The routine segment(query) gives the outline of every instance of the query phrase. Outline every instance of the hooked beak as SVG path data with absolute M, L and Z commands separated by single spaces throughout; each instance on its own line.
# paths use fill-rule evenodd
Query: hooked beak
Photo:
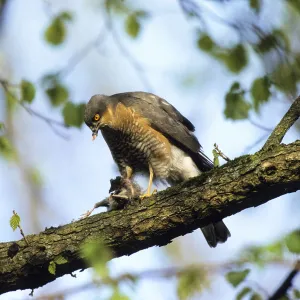
M 98 135 L 98 128 L 93 130 L 92 131 L 92 141 L 94 141 Z

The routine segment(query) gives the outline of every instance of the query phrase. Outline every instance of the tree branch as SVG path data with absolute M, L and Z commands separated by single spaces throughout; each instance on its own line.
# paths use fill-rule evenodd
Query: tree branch
M 279 145 L 267 151 L 260 151 L 253 155 L 242 156 L 222 166 L 193 179 L 158 193 L 154 196 L 132 204 L 123 210 L 97 214 L 88 218 L 56 228 L 52 227 L 39 234 L 27 235 L 28 247 L 23 240 L 18 241 L 19 250 L 12 259 L 8 257 L 8 250 L 14 243 L 0 243 L 0 294 L 19 289 L 36 288 L 54 280 L 59 277 L 87 266 L 80 256 L 80 247 L 85 241 L 101 239 L 112 251 L 114 257 L 131 254 L 152 246 L 162 246 L 171 242 L 174 238 L 188 233 L 196 229 L 200 226 L 204 226 L 236 213 L 247 208 L 260 205 L 270 200 L 285 194 L 300 190 L 300 140 L 288 145 Z M 69 260 L 65 264 L 57 265 L 56 274 L 52 275 L 48 271 L 48 264 L 60 255 Z
M 300 116 L 300 95 L 292 104 L 290 108 L 278 125 L 277 125 L 272 133 L 263 147 L 263 150 L 266 150 L 271 147 L 280 144 L 283 138 L 292 125 L 297 121 Z

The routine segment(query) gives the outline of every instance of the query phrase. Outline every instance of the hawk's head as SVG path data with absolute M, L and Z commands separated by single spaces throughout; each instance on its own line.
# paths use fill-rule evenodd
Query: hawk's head
M 101 119 L 103 115 L 107 108 L 107 106 L 109 102 L 110 101 L 108 96 L 98 94 L 93 96 L 92 96 L 86 106 L 84 116 L 84 120 L 87 126 L 92 130 L 93 140 L 96 138 L 99 130 L 103 124 L 101 123 Z

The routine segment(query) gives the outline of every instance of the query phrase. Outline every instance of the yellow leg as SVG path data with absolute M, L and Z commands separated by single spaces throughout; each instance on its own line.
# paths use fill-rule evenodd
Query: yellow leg
M 140 196 L 140 198 L 144 198 L 149 197 L 157 191 L 155 189 L 151 194 L 151 189 L 153 181 L 154 173 L 152 168 L 150 164 L 149 165 L 149 179 L 147 191 L 146 193 Z
M 135 194 L 134 189 L 132 184 L 131 179 L 133 173 L 133 169 L 131 167 L 127 166 L 126 167 L 126 179 L 129 185 L 132 197 Z
M 133 172 L 132 168 L 128 166 L 126 166 L 126 177 L 127 179 L 131 179 Z

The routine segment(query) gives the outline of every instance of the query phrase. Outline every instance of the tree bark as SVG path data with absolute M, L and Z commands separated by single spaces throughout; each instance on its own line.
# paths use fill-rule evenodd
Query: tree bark
M 198 228 L 209 224 L 253 206 L 257 206 L 282 195 L 300 190 L 300 140 L 288 145 L 279 145 L 270 147 L 265 151 L 260 151 L 252 155 L 243 156 L 188 181 L 158 193 L 152 197 L 137 201 L 122 210 L 102 213 L 59 227 L 51 227 L 38 234 L 27 236 L 29 247 L 23 239 L 16 242 L 0 243 L 0 294 L 19 289 L 37 288 L 63 275 L 87 267 L 80 254 L 80 248 L 82 244 L 90 240 L 101 240 L 112 252 L 114 257 L 131 254 L 149 247 L 166 245 L 178 236 L 186 234 Z M 48 270 L 49 263 L 62 256 L 68 261 L 57 266 L 55 275 L 50 274 Z

